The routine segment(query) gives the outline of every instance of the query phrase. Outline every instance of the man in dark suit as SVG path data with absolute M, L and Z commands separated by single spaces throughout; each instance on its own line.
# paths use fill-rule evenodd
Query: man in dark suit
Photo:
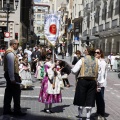
M 41 59 L 41 53 L 38 49 L 38 46 L 35 47 L 35 52 L 34 50 L 31 56 L 32 60 L 32 67 L 31 68 L 34 73 L 36 72 L 36 67 L 37 61 L 40 61 Z

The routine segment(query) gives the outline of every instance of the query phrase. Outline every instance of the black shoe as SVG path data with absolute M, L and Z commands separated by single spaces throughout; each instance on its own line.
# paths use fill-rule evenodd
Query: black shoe
M 21 112 L 14 112 L 14 115 L 17 116 L 25 116 L 27 114 L 25 113 L 24 113 L 20 111 Z
M 49 114 L 51 113 L 49 109 L 44 109 L 45 114 L 46 113 L 50 113 Z
M 3 112 L 3 115 L 13 115 L 15 113 L 11 111 L 6 111 L 8 112 Z
M 50 113 L 56 113 L 50 109 L 50 111 L 49 109 Z

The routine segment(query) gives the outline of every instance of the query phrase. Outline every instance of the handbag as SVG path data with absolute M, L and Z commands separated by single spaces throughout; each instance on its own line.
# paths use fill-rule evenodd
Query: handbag
M 65 74 L 61 76 L 63 80 L 64 79 L 68 79 L 68 75 L 66 74 Z
M 60 83 L 60 88 L 63 88 L 64 86 L 63 80 L 61 80 Z

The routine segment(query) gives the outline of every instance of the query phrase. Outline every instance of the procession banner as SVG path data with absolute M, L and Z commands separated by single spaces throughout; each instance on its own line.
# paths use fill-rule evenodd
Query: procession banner
M 60 25 L 60 17 L 61 19 L 60 15 L 54 14 L 49 14 L 45 15 L 44 27 L 44 31 L 45 37 L 48 41 L 48 42 L 54 46 L 56 42 L 58 37 L 59 37 Z

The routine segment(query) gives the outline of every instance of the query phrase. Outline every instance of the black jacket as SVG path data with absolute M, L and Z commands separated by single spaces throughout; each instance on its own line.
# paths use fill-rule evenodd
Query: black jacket
M 72 63 L 72 65 L 74 65 L 80 60 L 80 56 L 79 58 L 75 56 L 74 57 Z
M 64 61 L 62 61 L 60 65 L 60 67 L 64 67 L 61 71 L 62 76 L 64 74 L 68 74 L 68 76 L 71 72 L 72 67 L 66 62 Z
M 34 51 L 31 56 L 32 60 L 34 57 L 34 59 L 38 58 L 38 60 L 41 60 L 41 52 L 39 51 Z

